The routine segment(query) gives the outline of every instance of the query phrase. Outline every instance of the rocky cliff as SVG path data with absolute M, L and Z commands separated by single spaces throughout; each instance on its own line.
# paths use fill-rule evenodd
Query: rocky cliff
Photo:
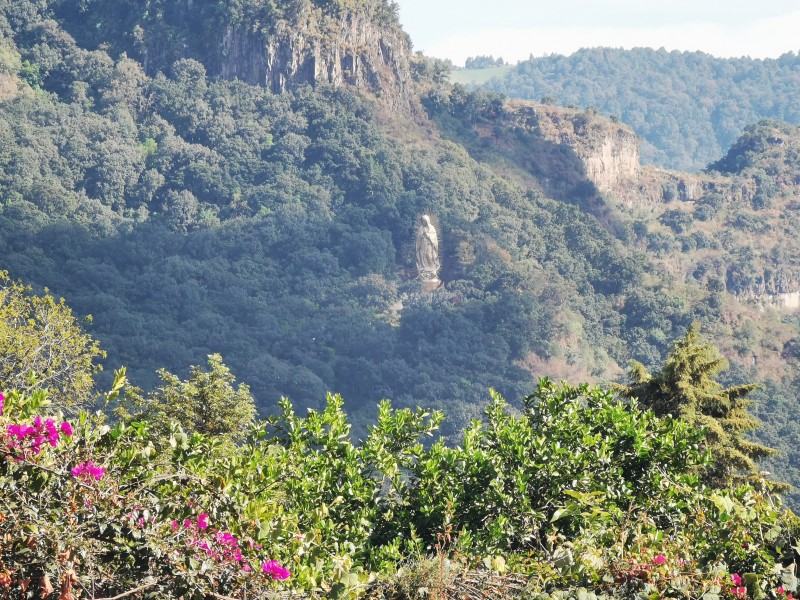
M 255 0 L 240 0 L 235 3 L 208 3 L 195 0 L 130 0 L 114 4 L 114 11 L 128 11 L 122 15 L 110 15 L 102 2 L 90 5 L 91 14 L 58 13 L 69 32 L 84 46 L 107 46 L 113 54 L 125 54 L 141 61 L 147 73 L 169 72 L 176 60 L 188 58 L 201 62 L 209 75 L 241 80 L 251 84 L 265 86 L 276 94 L 305 85 L 349 85 L 376 94 L 392 111 L 408 111 L 411 105 L 410 80 L 411 43 L 397 20 L 396 7 L 387 0 L 278 0 L 266 3 Z
M 407 87 L 410 80 L 409 56 L 410 48 L 406 35 L 397 27 L 382 27 L 367 8 L 358 9 L 333 15 L 327 15 L 312 7 L 308 7 L 292 21 L 281 20 L 269 32 L 255 31 L 245 25 L 228 26 L 220 43 L 222 50 L 216 70 L 222 76 L 229 79 L 237 78 L 252 84 L 264 85 L 276 94 L 303 85 L 330 84 L 336 86 L 348 84 L 372 92 L 394 110 L 407 111 L 410 105 L 410 93 Z
M 585 111 L 549 105 L 516 102 L 510 104 L 512 118 L 516 125 L 533 131 L 544 140 L 570 148 L 582 163 L 585 177 L 593 183 L 601 193 L 616 193 L 638 179 L 640 172 L 639 147 L 635 133 L 628 127 L 601 117 L 591 110 Z
M 194 59 L 204 64 L 207 74 L 264 86 L 276 93 L 306 85 L 349 85 L 373 93 L 393 111 L 408 111 L 411 105 L 411 43 L 398 21 L 395 4 L 387 0 L 240 0 L 234 2 L 210 2 L 195 0 L 128 0 L 117 2 L 88 2 L 83 12 L 70 8 L 70 3 L 42 0 L 51 5 L 60 23 L 83 47 L 104 47 L 114 56 L 123 54 L 140 61 L 148 74 L 169 73 L 177 59 Z

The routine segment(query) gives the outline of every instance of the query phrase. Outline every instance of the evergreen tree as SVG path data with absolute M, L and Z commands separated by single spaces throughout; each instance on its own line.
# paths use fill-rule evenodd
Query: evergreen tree
M 172 421 L 180 423 L 186 432 L 193 432 L 235 440 L 243 436 L 255 416 L 255 405 L 247 384 L 240 384 L 234 388 L 235 378 L 218 353 L 208 356 L 209 371 L 205 371 L 199 366 L 191 366 L 189 379 L 183 381 L 177 376 L 163 369 L 158 372 L 163 384 L 145 398 L 134 389 L 127 390 L 127 401 L 137 414 L 133 415 L 123 406 L 118 414 L 123 420 L 146 420 L 151 427 L 166 434 Z
M 680 417 L 695 426 L 706 430 L 706 446 L 713 458 L 713 463 L 703 468 L 702 476 L 707 483 L 717 486 L 727 485 L 737 478 L 756 472 L 758 460 L 775 453 L 772 449 L 745 439 L 745 434 L 758 426 L 760 422 L 748 412 L 749 400 L 745 397 L 756 388 L 758 384 L 747 384 L 725 388 L 715 378 L 728 367 L 728 362 L 711 343 L 704 341 L 695 322 L 689 329 L 683 338 L 674 343 L 662 369 L 650 374 L 641 363 L 633 361 L 629 373 L 629 385 L 621 385 L 616 388 L 624 397 L 637 399 L 660 416 L 669 414 Z

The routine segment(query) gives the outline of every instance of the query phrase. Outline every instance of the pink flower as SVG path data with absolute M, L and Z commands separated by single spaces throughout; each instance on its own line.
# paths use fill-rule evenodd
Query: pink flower
M 177 520 L 172 520 L 171 524 L 171 528 L 174 532 L 175 531 L 178 529 L 179 525 Z
M 245 563 L 242 568 L 243 571 L 247 573 L 251 572 L 251 568 L 249 564 Z
M 223 545 L 227 545 L 238 546 L 238 539 L 234 536 L 228 532 L 223 533 L 221 532 L 216 535 L 217 541 Z
M 48 442 L 52 447 L 56 447 L 58 443 L 59 433 L 52 419 L 47 419 L 45 426 L 47 433 Z
M 205 513 L 201 513 L 198 517 L 197 521 L 197 525 L 199 529 L 204 530 L 208 527 L 208 515 Z
M 785 592 L 784 588 L 781 586 L 779 586 L 776 590 L 776 594 L 781 595 L 783 595 Z
M 69 437 L 73 435 L 73 430 L 71 426 L 67 421 L 61 423 L 60 428 L 61 433 L 65 436 Z
M 72 468 L 70 472 L 75 477 L 79 477 L 86 480 L 94 479 L 98 481 L 102 478 L 105 472 L 105 468 L 97 466 L 91 461 L 87 461 Z
M 742 578 L 741 577 L 738 573 L 735 573 L 731 575 L 731 579 L 734 585 L 737 586 L 741 586 L 742 582 Z
M 40 454 L 42 445 L 46 441 L 53 447 L 57 446 L 59 438 L 59 428 L 57 428 L 53 419 L 48 419 L 43 423 L 41 416 L 36 416 L 32 426 L 20 425 L 14 424 L 7 427 L 7 435 L 12 438 L 8 441 L 10 448 L 22 447 L 24 452 L 30 452 L 36 455 Z M 60 431 L 66 435 L 72 435 L 72 430 L 68 423 L 62 423 Z
M 747 588 L 745 587 L 734 587 L 732 590 L 733 595 L 738 598 L 743 599 L 747 597 Z
M 659 565 L 664 564 L 666 561 L 666 557 L 663 555 L 659 554 L 654 557 L 653 562 L 654 564 Z
M 275 580 L 284 580 L 289 578 L 291 574 L 288 570 L 280 566 L 277 560 L 273 560 L 262 563 L 262 572 L 268 575 Z
M 5 397 L 1 391 L 0 393 L 0 415 L 4 414 L 3 413 L 4 407 L 4 403 Z

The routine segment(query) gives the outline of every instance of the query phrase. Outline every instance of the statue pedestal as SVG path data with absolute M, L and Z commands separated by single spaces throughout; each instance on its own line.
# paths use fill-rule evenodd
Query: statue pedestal
M 427 293 L 431 293 L 435 292 L 441 288 L 443 288 L 443 282 L 437 278 L 438 279 L 432 280 L 424 280 L 418 281 L 422 292 Z
M 408 281 L 398 287 L 400 301 L 404 307 L 414 305 L 428 305 L 441 303 L 446 301 L 449 295 L 443 282 L 437 278 L 436 280 L 422 280 L 416 279 Z

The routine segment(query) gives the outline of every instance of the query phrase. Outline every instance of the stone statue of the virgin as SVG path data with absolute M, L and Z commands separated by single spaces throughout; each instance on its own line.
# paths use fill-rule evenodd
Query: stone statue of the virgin
M 435 228 L 431 222 L 429 215 L 422 215 L 416 234 L 416 256 L 417 268 L 420 280 L 424 282 L 439 282 L 438 274 L 441 267 L 439 256 L 439 245 L 438 236 Z

